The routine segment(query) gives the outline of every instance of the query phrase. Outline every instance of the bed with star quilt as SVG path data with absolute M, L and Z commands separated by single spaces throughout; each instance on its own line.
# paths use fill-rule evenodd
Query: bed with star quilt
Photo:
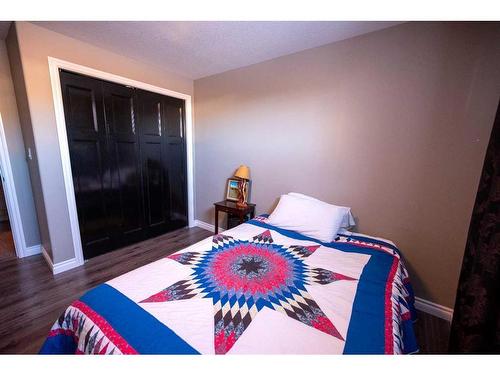
M 67 308 L 53 326 L 40 352 L 44 354 L 354 354 L 389 354 L 412 353 L 418 351 L 412 323 L 415 317 L 413 295 L 401 254 L 392 242 L 355 233 L 340 234 L 332 243 L 323 243 L 308 237 L 270 225 L 265 217 L 259 217 L 237 227 L 199 242 L 164 258 L 111 280 L 89 291 Z

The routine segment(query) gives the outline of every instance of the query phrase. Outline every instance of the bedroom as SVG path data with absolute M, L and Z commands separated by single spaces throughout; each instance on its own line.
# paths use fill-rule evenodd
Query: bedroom
M 470 333 L 466 295 L 495 291 L 488 272 L 468 291 L 467 270 L 496 265 L 492 225 L 480 220 L 488 215 L 485 173 L 495 166 L 495 135 L 500 83 L 499 22 L 395 21 L 153 21 L 91 21 L 23 21 L 13 17 L 0 22 L 1 164 L 7 207 L 17 254 L 1 260 L 0 353 L 11 354 L 50 352 L 260 354 L 498 352 L 498 337 Z M 482 315 L 499 314 L 486 305 Z M 131 330 L 130 321 L 146 322 Z M 481 329 L 491 331 L 490 317 Z M 494 295 L 484 304 L 496 305 Z

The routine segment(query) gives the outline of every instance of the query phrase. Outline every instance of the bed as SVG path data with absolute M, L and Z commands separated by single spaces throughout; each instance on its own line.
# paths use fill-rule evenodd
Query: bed
M 339 234 L 333 242 L 324 243 L 298 233 L 271 225 L 266 216 L 260 216 L 237 227 L 206 239 L 157 261 L 111 280 L 91 290 L 70 305 L 55 323 L 41 349 L 42 354 L 366 354 L 404 354 L 418 351 L 413 328 L 415 318 L 414 297 L 401 253 L 391 241 L 355 233 Z

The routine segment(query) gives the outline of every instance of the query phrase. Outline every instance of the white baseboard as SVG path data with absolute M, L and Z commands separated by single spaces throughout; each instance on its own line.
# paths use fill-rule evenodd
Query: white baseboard
M 212 232 L 215 232 L 215 226 L 212 224 L 199 220 L 194 220 L 194 225 L 201 228 L 205 229 Z M 219 233 L 224 231 L 226 230 L 220 227 L 219 228 Z
M 415 297 L 415 308 L 421 311 L 451 322 L 453 315 L 453 309 L 434 303 L 419 297 Z M 214 232 L 214 225 L 200 220 L 194 220 L 194 225 L 212 232 Z M 219 227 L 219 233 L 224 231 L 225 229 Z
M 53 270 L 53 263 L 51 258 L 44 247 L 42 245 L 41 248 L 42 254 L 50 269 Z
M 73 258 L 68 260 L 54 264 L 53 269 L 53 275 L 58 274 L 80 266 L 79 261 L 75 258 Z
M 42 245 L 41 250 L 41 251 L 47 263 L 52 271 L 54 275 L 61 273 L 74 268 L 80 266 L 77 259 L 75 258 L 70 259 L 62 262 L 56 263 L 54 264 L 48 253 L 46 251 Z
M 435 316 L 450 322 L 452 321 L 453 313 L 453 309 L 434 303 L 419 297 L 415 297 L 415 308 L 421 311 Z
M 42 252 L 40 244 L 32 246 L 28 247 L 26 247 L 23 252 L 24 254 L 23 258 L 24 257 L 26 257 L 36 255 L 41 253 Z

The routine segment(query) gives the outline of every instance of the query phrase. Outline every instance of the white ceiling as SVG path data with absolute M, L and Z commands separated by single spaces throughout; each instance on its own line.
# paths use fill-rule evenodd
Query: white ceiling
M 0 21 L 0 40 L 4 40 L 7 36 L 8 31 L 11 23 L 11 21 Z
M 237 22 L 208 21 L 204 22 L 127 22 L 119 21 L 107 22 L 97 21 L 87 22 L 51 21 L 34 23 L 62 34 L 84 41 L 125 56 L 159 66 L 189 78 L 196 79 L 264 61 L 274 58 L 367 33 L 394 25 L 399 22 L 284 22 L 253 21 Z

